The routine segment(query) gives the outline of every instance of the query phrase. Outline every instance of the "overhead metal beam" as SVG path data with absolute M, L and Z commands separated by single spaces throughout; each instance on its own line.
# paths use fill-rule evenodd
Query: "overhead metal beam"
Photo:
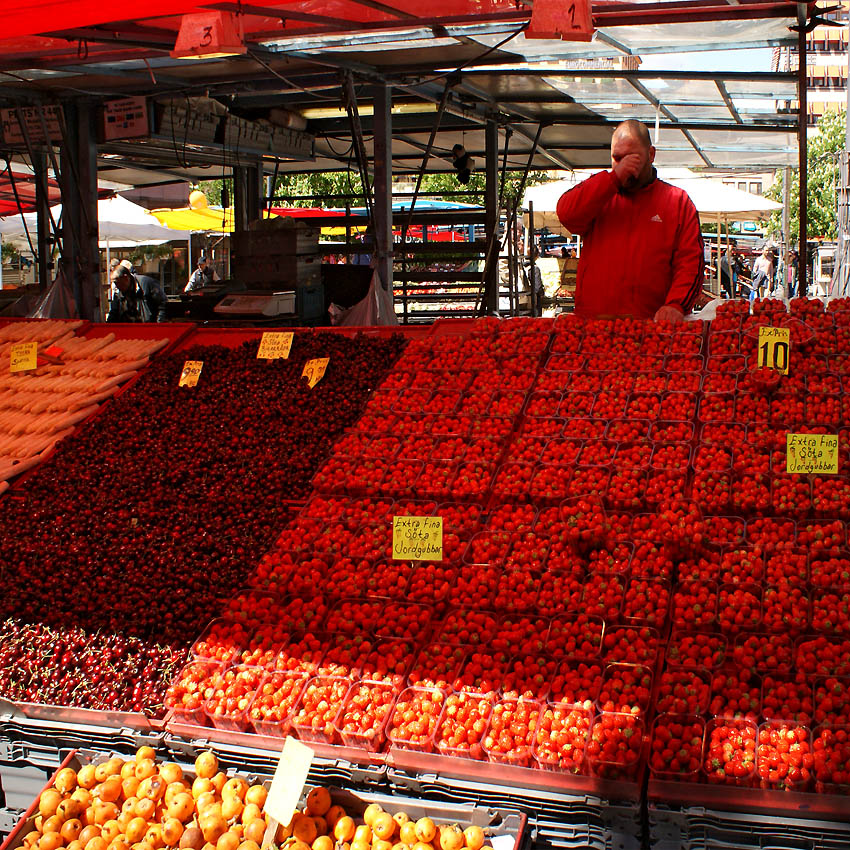
M 230 2 L 204 3 L 200 8 L 206 8 L 223 11 L 273 18 L 279 18 L 283 21 L 288 20 L 317 24 L 327 27 L 342 29 L 356 28 L 360 22 L 352 20 L 300 12 L 284 7 L 270 7 Z
M 409 13 L 405 12 L 381 2 L 378 0 L 351 0 L 353 3 L 400 18 L 405 18 L 409 16 Z
M 728 109 L 737 123 L 742 124 L 744 123 L 724 83 L 720 80 L 715 80 L 715 84 Z
M 540 120 L 526 111 L 516 108 L 515 104 L 507 105 L 496 100 L 494 96 L 474 85 L 461 82 L 457 87 L 461 90 L 487 102 L 492 108 L 502 110 L 509 119 L 513 115 L 534 123 L 541 124 Z M 574 167 L 572 163 L 563 156 L 549 152 L 546 146 L 538 145 L 540 153 L 560 168 L 565 168 L 572 171 Z M 511 129 L 524 138 L 537 144 L 539 140 L 539 134 L 535 135 L 524 129 L 521 125 L 510 122 Z

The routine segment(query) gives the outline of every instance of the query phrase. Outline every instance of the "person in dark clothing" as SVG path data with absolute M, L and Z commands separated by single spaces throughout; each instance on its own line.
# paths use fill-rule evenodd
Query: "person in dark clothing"
M 144 294 L 135 277 L 130 270 L 129 262 L 124 261 L 115 266 L 111 274 L 112 287 L 110 291 L 109 304 L 109 310 L 106 317 L 106 322 L 127 322 L 136 323 L 145 321 L 148 314 L 147 306 L 145 302 Z
M 201 253 L 198 258 L 196 270 L 190 276 L 186 286 L 183 292 L 191 292 L 211 285 L 216 281 L 221 280 L 213 267 L 209 262 L 205 254 Z

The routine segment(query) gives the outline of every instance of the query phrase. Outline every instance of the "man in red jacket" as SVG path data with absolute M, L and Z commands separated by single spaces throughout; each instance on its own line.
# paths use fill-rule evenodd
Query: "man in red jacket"
M 658 321 L 680 321 L 692 308 L 702 289 L 704 266 L 703 244 L 697 211 L 686 192 L 658 179 L 653 165 L 655 154 L 647 128 L 638 121 L 628 120 L 616 127 L 611 144 L 612 169 L 596 174 L 565 193 L 556 205 L 559 219 L 570 232 L 581 235 L 583 240 L 577 273 L 575 308 L 577 314 L 589 317 L 604 316 L 627 316 L 653 318 Z

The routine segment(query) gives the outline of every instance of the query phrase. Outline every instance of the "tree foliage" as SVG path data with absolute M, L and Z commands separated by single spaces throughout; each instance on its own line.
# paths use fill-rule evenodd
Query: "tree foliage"
M 838 178 L 838 154 L 845 146 L 846 112 L 833 111 L 822 116 L 818 124 L 818 134 L 809 137 L 807 163 L 807 202 L 808 212 L 807 237 L 835 238 L 837 230 L 836 189 Z M 789 237 L 791 241 L 798 241 L 800 232 L 799 213 L 799 169 L 791 169 L 789 187 Z M 783 203 L 784 173 L 778 172 L 776 181 L 765 194 L 769 198 Z M 780 210 L 771 216 L 768 228 L 768 233 L 782 237 L 782 215 Z
M 312 173 L 283 175 L 278 177 L 274 193 L 275 197 L 298 196 L 300 200 L 282 200 L 280 205 L 301 207 L 320 206 L 343 207 L 347 202 L 354 206 L 363 206 L 362 183 L 358 171 L 328 171 Z M 420 195 L 427 193 L 429 197 L 450 201 L 454 200 L 466 203 L 483 203 L 483 193 L 485 186 L 485 174 L 480 170 L 472 173 L 468 185 L 460 184 L 453 173 L 426 173 L 422 181 Z M 231 181 L 218 179 L 199 183 L 199 188 L 206 194 L 209 204 L 217 206 L 221 204 L 222 187 L 227 183 L 231 204 L 233 197 Z M 508 171 L 505 178 L 504 202 L 514 201 L 522 181 L 522 171 Z M 530 171 L 526 181 L 526 187 L 552 180 L 547 171 Z M 464 189 L 479 193 L 463 196 L 450 194 Z M 415 182 L 416 176 L 412 175 L 409 182 Z

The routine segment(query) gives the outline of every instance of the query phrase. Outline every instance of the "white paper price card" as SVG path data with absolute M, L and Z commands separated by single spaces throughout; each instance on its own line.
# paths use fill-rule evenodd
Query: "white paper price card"
M 265 812 L 282 825 L 288 825 L 296 810 L 312 761 L 314 753 L 309 747 L 291 737 L 287 737 L 276 769 L 264 808 Z
M 261 339 L 257 354 L 257 359 L 288 359 L 291 349 L 294 336 L 293 332 L 264 332 Z
M 302 377 L 307 377 L 309 387 L 312 388 L 321 380 L 325 373 L 330 359 L 326 357 L 308 360 L 305 365 L 302 373 Z
M 32 370 L 37 369 L 37 360 L 38 342 L 25 342 L 11 345 L 10 358 L 10 372 L 16 372 Z
M 183 369 L 180 377 L 178 386 L 181 387 L 185 386 L 192 387 L 196 386 L 198 382 L 203 366 L 203 361 L 185 361 Z

